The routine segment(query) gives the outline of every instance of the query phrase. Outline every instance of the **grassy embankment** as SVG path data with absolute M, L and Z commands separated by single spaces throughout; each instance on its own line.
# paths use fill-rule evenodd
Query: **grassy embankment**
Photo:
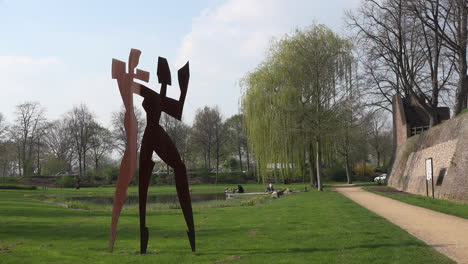
M 285 196 L 256 205 L 194 209 L 197 234 L 197 253 L 192 253 L 186 237 L 182 214 L 179 209 L 157 209 L 148 211 L 147 222 L 150 232 L 148 255 L 139 255 L 138 220 L 138 211 L 131 207 L 125 207 L 120 218 L 118 234 L 114 252 L 110 253 L 107 248 L 111 210 L 82 210 L 66 209 L 56 205 L 30 199 L 31 195 L 41 194 L 44 190 L 0 190 L 0 263 L 278 263 L 453 263 L 447 258 L 399 228 L 335 192 L 328 191 L 320 192 L 313 191 Z M 113 193 L 114 188 L 64 189 L 50 189 L 45 194 L 88 195 L 104 195 Z M 192 187 L 194 192 L 218 192 L 227 186 L 201 185 Z M 174 190 L 173 186 L 151 187 L 152 192 L 170 192 Z M 263 191 L 264 185 L 244 185 L 246 191 Z M 305 185 L 292 185 L 292 189 L 303 190 Z M 129 191 L 133 193 L 138 190 L 132 186 Z
M 440 199 L 433 199 L 432 197 L 428 197 L 420 195 L 408 195 L 396 194 L 381 192 L 372 188 L 364 187 L 364 189 L 377 194 L 393 199 L 413 205 L 425 208 L 439 212 L 460 217 L 468 219 L 468 205 L 467 203 L 451 201 Z M 383 186 L 380 188 L 388 188 L 392 189 L 392 187 L 387 186 Z

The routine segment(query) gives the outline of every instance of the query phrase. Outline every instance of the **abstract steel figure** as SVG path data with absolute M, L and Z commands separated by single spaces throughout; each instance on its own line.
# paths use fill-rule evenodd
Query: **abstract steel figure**
M 181 120 L 182 113 L 188 86 L 189 76 L 189 64 L 184 65 L 178 72 L 179 85 L 181 92 L 179 101 L 166 97 L 167 85 L 171 85 L 171 76 L 166 58 L 159 57 L 157 73 L 159 82 L 161 86 L 160 94 L 145 86 L 126 79 L 133 77 L 148 83 L 149 73 L 139 70 L 133 75 L 133 71 L 137 64 L 141 52 L 132 48 L 129 60 L 129 73 L 125 73 L 125 63 L 113 59 L 113 77 L 118 80 L 122 96 L 123 100 L 132 101 L 131 92 L 143 96 L 143 107 L 146 113 L 147 123 L 141 144 L 139 170 L 139 201 L 140 223 L 140 250 L 142 254 L 146 253 L 149 234 L 146 225 L 146 205 L 149 182 L 154 165 L 152 158 L 153 150 L 166 163 L 174 169 L 177 193 L 188 229 L 188 235 L 192 251 L 195 251 L 195 233 L 192 209 L 185 165 L 182 161 L 176 147 L 168 135 L 159 124 L 161 113 L 163 111 L 175 118 Z M 127 141 L 127 147 L 121 167 L 115 195 L 111 230 L 110 249 L 112 249 L 115 240 L 117 219 L 121 211 L 127 188 L 135 169 L 136 155 L 136 121 L 133 127 L 125 123 L 127 138 L 133 136 L 131 144 L 135 143 L 133 150 L 129 144 L 130 140 Z M 133 109 L 133 103 L 128 103 L 129 106 L 125 105 L 127 111 L 134 116 Z M 127 151 L 133 154 L 128 154 L 129 158 L 125 159 Z M 122 89 L 126 89 L 130 92 L 122 92 Z M 128 166 L 123 162 L 129 162 Z

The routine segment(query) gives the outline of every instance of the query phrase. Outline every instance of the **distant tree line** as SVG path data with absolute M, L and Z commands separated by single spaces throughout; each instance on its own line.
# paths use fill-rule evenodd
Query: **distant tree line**
M 84 103 L 74 107 L 57 120 L 49 120 L 46 116 L 45 108 L 37 102 L 26 102 L 16 106 L 13 120 L 7 123 L 4 117 L 0 112 L 0 175 L 28 177 L 35 176 L 49 176 L 61 173 L 74 175 L 76 184 L 98 182 L 112 182 L 118 174 L 109 172 L 115 171 L 124 152 L 126 141 L 123 118 L 124 114 L 124 108 L 112 113 L 111 127 L 106 127 L 98 122 L 90 109 Z M 219 171 L 249 171 L 252 162 L 249 158 L 246 135 L 243 125 L 243 118 L 239 115 L 224 119 L 218 108 L 205 106 L 197 111 L 193 126 L 177 120 L 165 114 L 162 115 L 160 124 L 173 140 L 189 170 L 199 169 L 213 176 L 217 182 Z M 146 121 L 141 111 L 135 110 L 138 123 L 138 148 L 145 127 Z M 155 170 L 167 168 L 159 162 Z

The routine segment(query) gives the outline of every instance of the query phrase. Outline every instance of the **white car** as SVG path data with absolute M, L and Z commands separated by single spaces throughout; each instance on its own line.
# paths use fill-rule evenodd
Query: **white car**
M 374 182 L 381 182 L 386 180 L 386 178 L 387 174 L 382 174 L 374 178 Z

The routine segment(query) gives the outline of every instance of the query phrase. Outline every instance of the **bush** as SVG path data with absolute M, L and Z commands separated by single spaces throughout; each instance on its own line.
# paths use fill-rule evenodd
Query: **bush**
M 238 171 L 234 171 L 236 172 L 220 172 L 218 175 L 218 183 L 235 184 L 244 184 L 250 182 L 255 182 L 255 178 L 253 174 L 253 172 L 246 173 Z
M 21 185 L 17 184 L 13 185 L 4 185 L 0 184 L 0 189 L 7 189 L 24 190 L 37 190 L 37 186 L 25 185 Z
M 325 170 L 324 172 L 325 176 L 325 180 L 339 182 L 347 181 L 346 172 L 345 168 L 344 167 L 339 165 L 336 165 L 332 167 Z
M 193 171 L 187 173 L 190 177 L 207 178 L 211 178 L 216 173 L 211 173 L 209 169 L 205 168 L 204 168 Z
M 245 200 L 240 202 L 240 205 L 243 206 L 251 206 L 255 205 L 255 201 L 250 199 L 249 200 Z
M 74 176 L 68 175 L 62 175 L 60 178 L 60 186 L 64 188 L 71 188 L 75 187 L 75 181 Z
M 363 182 L 369 181 L 373 181 L 373 177 L 375 176 L 375 172 L 374 168 L 370 165 L 365 163 L 360 163 L 353 169 L 354 175 L 354 177 L 356 181 L 365 181 Z
M 111 166 L 113 167 L 108 167 L 104 168 L 101 172 L 103 178 L 105 178 L 108 183 L 112 183 L 112 182 L 117 180 L 119 172 L 119 167 L 115 166 Z

